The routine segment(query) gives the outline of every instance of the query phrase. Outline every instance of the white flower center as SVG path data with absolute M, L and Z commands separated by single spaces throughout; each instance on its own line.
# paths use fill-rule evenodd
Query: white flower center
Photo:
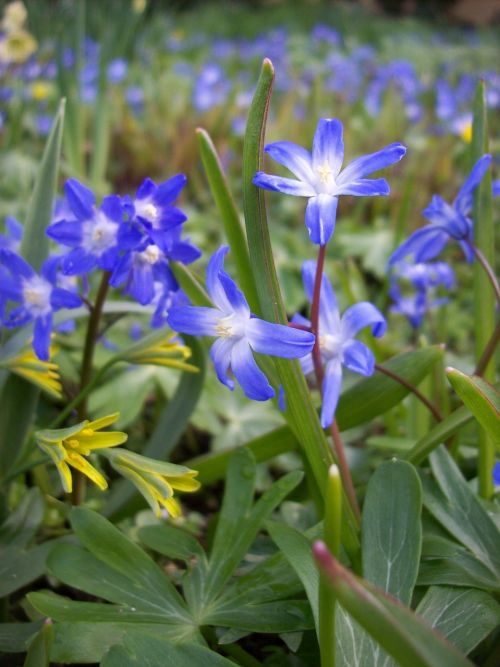
M 34 276 L 24 282 L 23 291 L 23 295 L 26 308 L 35 318 L 51 311 L 50 298 L 52 290 L 52 285 L 42 277 Z
M 152 223 L 154 227 L 158 223 L 160 215 L 160 211 L 158 207 L 151 202 L 146 199 L 144 200 L 139 199 L 135 201 L 134 205 L 136 215 L 145 219 Z
M 160 259 L 160 249 L 155 245 L 150 244 L 144 251 L 138 253 L 139 258 L 145 263 L 153 265 Z
M 245 320 L 237 315 L 235 312 L 230 315 L 222 318 L 218 322 L 216 328 L 216 333 L 218 337 L 235 337 L 239 338 L 244 336 L 245 330 Z
M 318 173 L 320 178 L 320 182 L 324 184 L 328 184 L 330 180 L 333 176 L 333 173 L 329 165 L 325 162 L 323 165 L 319 166 L 316 170 Z
M 319 342 L 321 351 L 325 358 L 329 360 L 340 356 L 340 361 L 342 361 L 343 353 L 343 345 L 345 341 L 338 335 L 326 334 L 328 335 L 320 336 Z
M 101 211 L 96 211 L 95 217 L 83 223 L 82 228 L 82 246 L 86 251 L 99 257 L 107 250 L 116 244 L 116 237 L 118 229 L 118 224 L 111 220 Z

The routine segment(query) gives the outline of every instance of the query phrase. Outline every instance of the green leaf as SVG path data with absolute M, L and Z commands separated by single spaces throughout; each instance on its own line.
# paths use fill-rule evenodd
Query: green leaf
M 202 548 L 197 539 L 191 534 L 181 528 L 165 523 L 145 526 L 139 529 L 138 536 L 141 542 L 147 547 L 160 554 L 173 559 L 188 561 L 194 556 L 199 557 L 204 557 L 204 553 Z
M 460 588 L 442 587 L 432 586 L 427 592 L 420 602 L 416 611 L 434 628 L 444 636 L 465 654 L 470 653 L 486 636 L 500 625 L 500 605 L 489 595 L 482 591 Z
M 37 488 L 33 488 L 28 491 L 14 511 L 11 512 L 5 521 L 0 527 L 0 544 L 4 544 L 11 547 L 16 546 L 21 548 L 27 546 L 28 542 L 34 537 L 42 521 L 45 509 L 41 491 Z
M 432 471 L 437 484 L 424 477 L 423 481 L 424 493 L 424 504 L 434 518 L 458 541 L 469 549 L 474 556 L 498 578 L 500 578 L 500 533 L 495 524 L 474 493 L 470 488 L 445 448 L 442 446 L 431 454 L 430 459 Z
M 416 465 L 425 460 L 430 453 L 447 440 L 471 421 L 474 417 L 464 405 L 453 412 L 439 423 L 434 426 L 427 434 L 416 443 L 404 457 L 408 461 Z
M 124 636 L 122 644 L 113 646 L 105 656 L 101 663 L 101 667 L 144 667 L 234 667 L 234 662 L 230 661 L 205 647 L 192 644 L 177 646 L 167 641 L 143 635 L 133 632 Z
M 141 548 L 126 537 L 114 526 L 108 521 L 96 513 L 84 508 L 74 508 L 70 518 L 72 526 L 77 536 L 85 547 L 99 560 L 129 579 L 129 586 L 142 588 L 148 600 L 157 604 L 159 608 L 181 619 L 189 620 L 184 602 L 177 591 L 162 571 L 146 554 Z
M 54 631 L 52 622 L 46 622 L 39 631 L 33 638 L 29 645 L 27 655 L 24 663 L 24 667 L 49 667 L 50 663 L 50 654 L 53 641 Z
M 415 469 L 408 463 L 394 459 L 379 466 L 369 481 L 363 508 L 362 527 L 362 557 L 363 575 L 365 579 L 406 605 L 410 604 L 418 572 L 422 540 L 421 518 L 422 498 L 421 484 Z M 385 654 L 357 623 L 345 612 L 338 615 L 336 626 L 338 649 L 338 665 L 370 664 L 376 655 L 375 664 L 393 665 L 393 661 Z
M 0 652 L 7 653 L 22 653 L 26 652 L 28 643 L 43 625 L 43 621 L 36 621 L 25 623 L 0 623 Z
M 204 622 L 219 626 L 236 628 L 251 632 L 268 633 L 295 632 L 314 628 L 314 621 L 311 612 L 311 608 L 308 602 L 301 600 L 289 600 L 272 602 L 261 604 L 242 603 L 238 600 L 229 601 L 224 605 L 218 606 L 204 618 Z
M 224 584 L 241 561 L 267 517 L 298 484 L 304 475 L 301 471 L 294 471 L 282 477 L 267 490 L 252 507 L 255 478 L 255 461 L 248 450 L 242 449 L 232 458 L 228 472 L 227 487 L 210 556 L 204 598 L 207 603 L 219 594 Z
M 449 368 L 446 372 L 449 381 L 460 398 L 469 409 L 490 437 L 492 442 L 496 444 L 498 450 L 500 453 L 500 393 L 492 386 L 480 377 L 474 376 L 470 377 L 463 373 L 455 369 Z
M 371 584 L 356 577 L 333 558 L 322 543 L 317 543 L 315 551 L 320 569 L 330 583 L 341 605 L 402 667 L 471 667 L 471 663 L 409 608 L 387 597 L 385 593 Z
M 317 633 L 319 632 L 318 604 L 319 586 L 319 575 L 313 559 L 310 540 L 297 530 L 283 523 L 268 521 L 266 526 L 271 536 L 278 546 L 298 576 L 305 590 L 312 612 Z
M 196 129 L 201 156 L 212 194 L 217 205 L 237 270 L 239 284 L 249 303 L 252 312 L 257 312 L 259 305 L 248 249 L 245 231 L 240 219 L 236 206 L 214 145 L 208 133 L 202 128 Z
M 43 575 L 46 570 L 47 557 L 59 542 L 59 540 L 49 540 L 30 549 L 20 548 L 16 546 L 11 546 L 0 549 L 0 598 L 9 595 L 15 591 L 31 583 Z
M 376 373 L 372 376 L 360 381 L 341 394 L 336 414 L 340 430 L 346 430 L 370 421 L 398 404 L 410 393 L 408 389 L 391 378 L 380 373 Z M 437 345 L 419 349 L 396 356 L 384 362 L 383 366 L 402 377 L 406 381 L 416 386 L 425 378 L 435 365 L 442 359 L 443 351 L 441 346 Z

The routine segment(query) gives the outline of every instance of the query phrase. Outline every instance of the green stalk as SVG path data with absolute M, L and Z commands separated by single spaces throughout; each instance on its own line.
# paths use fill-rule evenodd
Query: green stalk
M 474 264 L 474 279 L 475 351 L 476 361 L 479 363 L 494 333 L 495 323 L 496 295 L 491 282 L 491 276 L 484 270 L 485 266 L 493 267 L 495 260 L 495 240 L 492 209 L 492 194 L 491 171 L 488 171 L 476 191 L 474 199 L 473 217 L 474 223 L 474 245 L 477 250 L 476 255 L 477 260 Z M 488 152 L 488 128 L 487 124 L 484 81 L 479 81 L 474 102 L 474 114 L 471 153 L 471 163 L 473 164 L 484 154 Z M 479 494 L 487 499 L 492 497 L 494 490 L 492 472 L 495 461 L 495 452 L 493 440 L 480 428 L 478 442 L 479 455 L 478 462 Z M 494 364 L 490 364 L 484 368 L 483 377 L 494 385 L 496 378 Z
M 337 560 L 340 556 L 340 552 L 342 517 L 342 482 L 337 465 L 332 465 L 329 470 L 326 488 L 324 523 L 324 541 L 330 552 Z M 336 601 L 335 594 L 324 576 L 320 573 L 319 590 L 319 638 L 321 661 L 321 667 L 335 667 L 335 617 Z

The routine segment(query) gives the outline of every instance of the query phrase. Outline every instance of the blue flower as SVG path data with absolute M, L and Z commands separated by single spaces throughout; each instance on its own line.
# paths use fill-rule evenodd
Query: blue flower
M 224 258 L 228 250 L 228 246 L 222 246 L 210 259 L 207 269 L 207 289 L 215 307 L 171 307 L 167 317 L 167 322 L 174 331 L 187 334 L 217 337 L 211 348 L 210 353 L 219 380 L 230 389 L 234 389 L 234 382 L 228 375 L 229 367 L 248 398 L 263 401 L 273 397 L 274 391 L 265 375 L 258 366 L 251 351 L 286 358 L 301 357 L 310 352 L 314 344 L 314 337 L 311 333 L 294 329 L 286 326 L 267 322 L 252 316 L 247 301 L 232 279 L 224 270 Z
M 387 181 L 382 178 L 366 180 L 365 176 L 400 161 L 407 149 L 400 143 L 394 143 L 375 153 L 357 158 L 341 171 L 344 156 L 343 133 L 342 123 L 336 119 L 320 119 L 313 140 L 312 154 L 302 147 L 286 140 L 266 145 L 265 150 L 273 159 L 287 168 L 296 176 L 298 180 L 257 172 L 252 182 L 259 187 L 292 195 L 308 197 L 305 220 L 311 240 L 317 244 L 324 245 L 330 239 L 335 227 L 337 203 L 340 195 L 370 196 L 379 195 L 388 195 L 390 191 Z
M 69 179 L 65 185 L 65 193 L 70 209 L 76 219 L 65 219 L 55 222 L 48 227 L 46 232 L 49 237 L 64 246 L 73 248 L 62 260 L 62 271 L 67 275 L 78 275 L 86 273 L 97 267 L 106 271 L 113 271 L 123 250 L 136 246 L 141 241 L 141 232 L 132 224 L 124 221 L 124 210 L 120 197 L 116 195 L 107 196 L 103 200 L 100 208 L 96 208 L 94 193 L 74 179 Z
M 493 481 L 496 486 L 500 486 L 500 462 L 497 462 L 494 467 L 493 470 Z
M 49 351 L 53 312 L 63 308 L 71 309 L 80 306 L 82 302 L 79 295 L 54 285 L 54 264 L 52 259 L 47 260 L 42 267 L 40 276 L 33 269 L 22 257 L 7 249 L 0 249 L 0 262 L 9 272 L 10 276 L 2 279 L 0 287 L 0 298 L 21 303 L 9 312 L 2 323 L 7 327 L 18 327 L 33 321 L 33 349 L 38 358 L 45 361 L 49 360 Z
M 372 334 L 378 338 L 386 332 L 386 320 L 376 307 L 368 302 L 360 302 L 348 308 L 341 318 L 334 292 L 327 277 L 323 274 L 320 297 L 319 322 L 318 334 L 321 356 L 324 367 L 324 377 L 322 389 L 323 400 L 321 414 L 321 424 L 325 429 L 332 423 L 340 394 L 342 375 L 342 365 L 354 372 L 367 376 L 373 374 L 375 362 L 372 352 L 362 343 L 354 339 L 357 333 L 366 326 L 372 325 Z M 314 259 L 303 263 L 303 280 L 306 293 L 312 303 L 316 266 Z M 314 369 L 312 354 L 300 360 L 304 374 L 309 375 Z M 297 314 L 292 321 L 310 328 L 310 321 Z
M 458 241 L 468 262 L 473 262 L 474 254 L 469 245 L 473 240 L 473 223 L 469 216 L 473 205 L 473 193 L 480 183 L 491 162 L 491 155 L 485 154 L 477 162 L 451 205 L 446 202 L 438 195 L 434 195 L 428 207 L 421 213 L 432 223 L 416 231 L 390 256 L 389 265 L 393 265 L 408 255 L 412 255 L 415 262 L 425 262 L 434 258 L 440 253 L 450 238 Z

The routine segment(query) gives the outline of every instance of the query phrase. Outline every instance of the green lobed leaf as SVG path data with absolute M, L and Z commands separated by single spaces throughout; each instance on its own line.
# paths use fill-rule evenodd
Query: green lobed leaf
M 471 663 L 415 613 L 409 608 L 387 596 L 383 591 L 363 580 L 356 577 L 330 555 L 322 543 L 317 543 L 316 555 L 320 569 L 330 583 L 341 605 L 396 661 L 402 667 L 471 667 Z
M 49 540 L 43 543 L 28 549 L 20 548 L 15 545 L 0 549 L 0 598 L 9 595 L 15 591 L 20 589 L 36 580 L 46 572 L 46 567 L 47 559 L 51 552 L 61 540 Z
M 500 579 L 500 532 L 493 521 L 463 477 L 460 471 L 445 448 L 442 446 L 430 455 L 431 468 L 437 484 L 425 477 L 423 478 L 424 498 L 424 504 L 433 517 L 460 543 L 467 547 L 478 560 L 491 571 L 492 575 Z
M 469 653 L 491 632 L 500 626 L 500 606 L 492 597 L 483 591 L 459 588 L 431 586 L 415 610 L 430 624 L 465 654 Z
M 225 602 L 226 604 L 218 606 L 204 618 L 204 623 L 209 623 L 218 626 L 234 628 L 252 632 L 269 633 L 295 632 L 314 628 L 314 623 L 309 603 L 303 600 L 293 600 L 277 601 L 260 604 L 249 603 L 242 605 L 239 600 Z
M 173 559 L 188 561 L 193 557 L 204 557 L 203 549 L 197 539 L 191 534 L 182 528 L 165 523 L 160 524 L 144 526 L 138 530 L 138 536 L 141 542 L 147 547 L 160 554 Z
M 202 160 L 211 191 L 217 205 L 237 270 L 239 284 L 248 301 L 252 312 L 258 312 L 259 308 L 258 298 L 250 259 L 245 231 L 243 226 L 226 178 L 215 147 L 208 133 L 203 128 L 197 128 L 196 132 Z
M 500 393 L 492 386 L 481 377 L 473 376 L 471 377 L 455 369 L 449 368 L 446 372 L 449 381 L 458 395 L 487 433 L 500 453 Z

